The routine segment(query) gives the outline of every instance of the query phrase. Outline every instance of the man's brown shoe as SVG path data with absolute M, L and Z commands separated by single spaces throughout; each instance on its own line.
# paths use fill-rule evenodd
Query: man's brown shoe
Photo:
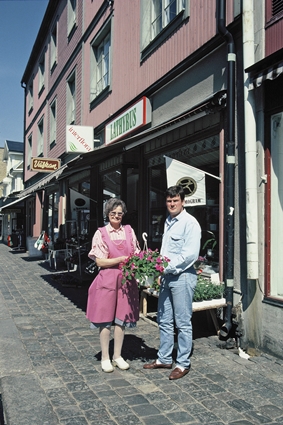
M 173 371 L 171 373 L 169 377 L 169 380 L 174 380 L 182 378 L 184 376 L 189 373 L 190 368 L 182 370 L 180 368 L 176 367 L 175 367 Z
M 170 369 L 172 368 L 172 364 L 168 364 L 156 363 L 156 359 L 155 361 L 151 363 L 145 364 L 143 366 L 144 369 L 159 369 L 161 368 L 166 369 Z

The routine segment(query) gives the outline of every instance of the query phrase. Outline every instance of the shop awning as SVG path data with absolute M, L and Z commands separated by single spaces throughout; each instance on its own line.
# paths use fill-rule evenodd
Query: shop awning
M 245 72 L 249 73 L 250 79 L 249 88 L 250 90 L 256 88 L 260 87 L 266 80 L 273 80 L 277 78 L 283 74 L 283 49 L 280 50 L 258 62 L 245 70 Z
M 1 211 L 17 208 L 23 208 L 24 206 L 24 200 L 30 196 L 28 195 L 23 197 L 22 197 L 15 200 L 0 207 L 0 212 L 3 212 Z

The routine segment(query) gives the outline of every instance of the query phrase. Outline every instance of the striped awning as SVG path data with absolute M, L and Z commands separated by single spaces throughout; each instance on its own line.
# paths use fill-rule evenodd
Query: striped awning
M 248 73 L 249 79 L 249 89 L 251 90 L 259 87 L 267 80 L 276 80 L 279 76 L 283 74 L 283 48 L 282 48 L 267 56 L 245 69 L 245 72 Z
M 266 80 L 273 80 L 280 76 L 283 72 L 283 59 L 282 61 L 257 73 L 254 75 L 250 75 L 250 80 L 249 89 L 252 89 L 260 87 Z

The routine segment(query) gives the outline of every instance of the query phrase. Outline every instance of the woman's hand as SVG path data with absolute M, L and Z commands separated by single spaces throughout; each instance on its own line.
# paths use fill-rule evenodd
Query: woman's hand
M 121 257 L 114 258 L 110 258 L 108 259 L 104 258 L 98 259 L 100 258 L 96 258 L 96 263 L 98 267 L 104 268 L 108 268 L 116 266 L 125 261 L 128 257 L 126 256 L 119 256 Z

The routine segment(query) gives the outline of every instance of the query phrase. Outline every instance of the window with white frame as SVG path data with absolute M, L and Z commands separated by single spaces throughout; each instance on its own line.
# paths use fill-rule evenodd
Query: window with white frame
M 31 112 L 33 109 L 33 81 L 29 84 L 28 89 L 28 113 L 32 113 Z
M 54 99 L 50 106 L 50 145 L 55 144 L 56 140 L 56 125 L 57 107 L 57 101 L 58 100 Z
M 105 89 L 110 86 L 110 63 L 111 45 L 111 41 L 110 22 L 100 34 L 94 41 L 91 46 L 91 76 L 90 99 L 90 103 Z
M 67 29 L 68 33 L 69 36 L 73 29 L 76 24 L 76 17 L 77 1 L 75 0 L 68 0 L 67 7 L 68 25 Z
M 38 75 L 38 81 L 39 85 L 38 87 L 38 91 L 40 94 L 44 87 L 45 69 L 45 55 L 43 54 L 39 62 Z
M 277 236 L 283 234 L 283 195 L 282 197 L 283 189 L 283 112 L 279 112 L 271 117 L 271 153 L 270 176 L 270 194 L 271 198 L 270 205 L 270 292 L 269 296 L 279 297 L 283 297 L 283 284 L 281 270 L 277 265 L 281 263 L 283 254 L 283 247 L 281 237 Z
M 43 154 L 44 136 L 44 120 L 42 117 L 41 119 L 38 123 L 38 130 L 37 147 L 37 154 L 38 156 L 42 156 Z
M 75 103 L 76 83 L 75 72 L 73 72 L 71 76 L 69 78 L 67 82 L 67 110 L 66 117 L 67 125 L 70 125 L 75 123 Z
M 189 0 L 141 0 L 141 17 L 142 33 L 141 46 L 142 50 L 158 36 L 161 32 L 164 29 L 180 14 L 185 11 L 184 17 L 188 17 Z
M 57 62 L 57 25 L 56 23 L 51 33 L 50 46 L 50 69 L 52 70 L 56 64 Z
M 32 151 L 32 133 L 28 138 L 27 149 L 26 154 L 26 158 L 27 164 L 26 162 L 27 169 L 30 169 L 31 165 Z

